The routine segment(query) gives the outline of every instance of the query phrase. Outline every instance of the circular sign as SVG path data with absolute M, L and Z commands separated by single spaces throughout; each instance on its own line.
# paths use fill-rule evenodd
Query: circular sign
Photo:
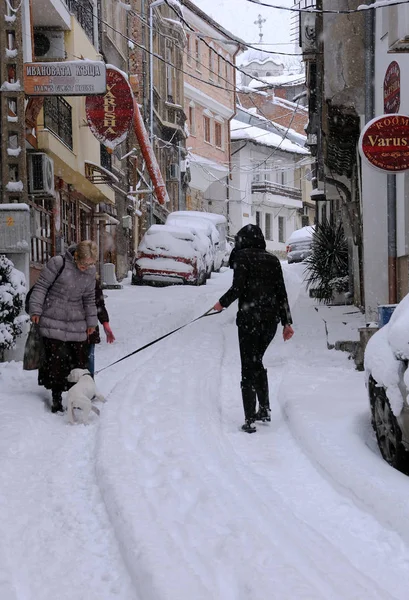
M 384 113 L 398 113 L 400 106 L 400 69 L 399 65 L 396 61 L 392 61 L 388 67 L 385 75 L 383 87 L 384 97 Z
M 109 148 L 113 149 L 125 139 L 131 125 L 134 113 L 134 99 L 131 88 L 126 78 L 122 72 L 114 68 L 110 67 L 106 71 L 106 92 L 104 95 L 90 96 L 86 97 L 86 115 L 88 124 L 94 136 L 103 144 Z
M 362 131 L 359 140 L 359 148 L 361 153 L 368 161 L 374 167 L 387 172 L 400 172 L 409 169 L 409 116 L 398 114 L 388 114 L 374 119 L 369 122 Z

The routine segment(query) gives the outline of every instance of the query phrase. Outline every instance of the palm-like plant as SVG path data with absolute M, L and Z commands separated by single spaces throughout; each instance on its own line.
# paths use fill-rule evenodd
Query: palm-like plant
M 342 224 L 335 225 L 326 220 L 321 223 L 317 224 L 313 238 L 311 255 L 304 262 L 306 269 L 306 275 L 307 289 L 314 289 L 314 295 L 318 300 L 326 303 L 330 302 L 335 291 L 339 291 L 348 281 L 348 247 Z

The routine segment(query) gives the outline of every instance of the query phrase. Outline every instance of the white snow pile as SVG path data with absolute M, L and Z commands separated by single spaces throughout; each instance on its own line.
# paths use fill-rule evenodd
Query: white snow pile
M 197 238 L 194 233 L 185 228 L 178 228 L 165 225 L 152 225 L 147 231 L 141 241 L 138 248 L 138 252 L 162 256 L 189 258 L 195 258 L 200 251 L 197 242 Z

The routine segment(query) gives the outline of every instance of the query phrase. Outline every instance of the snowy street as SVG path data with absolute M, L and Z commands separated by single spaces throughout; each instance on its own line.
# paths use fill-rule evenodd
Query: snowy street
M 98 389 L 107 399 L 88 426 L 68 424 L 64 416 L 51 414 L 43 401 L 50 393 L 36 385 L 37 372 L 23 372 L 21 363 L 0 363 L 0 600 L 407 600 L 409 583 L 409 479 L 382 461 L 371 428 L 364 373 L 357 372 L 347 354 L 327 349 L 324 324 L 302 284 L 302 266 L 282 263 L 296 332 L 292 340 L 284 344 L 280 328 L 264 359 L 269 375 L 272 422 L 257 424 L 257 434 L 248 435 L 239 430 L 243 422 L 235 304 L 220 314 L 202 318 L 145 350 L 95 375 Z M 130 286 L 127 279 L 122 290 L 106 290 L 106 303 L 116 341 L 112 346 L 103 342 L 95 349 L 97 370 L 206 312 L 231 285 L 231 270 L 224 269 L 201 287 L 180 286 L 160 288 Z

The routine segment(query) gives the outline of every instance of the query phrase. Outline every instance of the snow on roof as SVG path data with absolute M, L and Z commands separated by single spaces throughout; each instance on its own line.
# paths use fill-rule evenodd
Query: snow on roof
M 257 127 L 247 125 L 235 119 L 231 121 L 231 137 L 232 141 L 237 140 L 248 140 L 260 145 L 271 147 L 276 147 L 285 152 L 289 152 L 301 154 L 309 154 L 308 149 L 304 148 L 277 134 L 269 132 Z
M 248 85 L 251 89 L 256 89 L 260 87 L 263 87 L 263 83 L 259 82 L 260 78 L 266 85 L 276 85 L 274 86 L 293 84 L 293 85 L 305 83 L 305 73 L 282 73 L 284 74 L 273 76 L 260 76 L 257 81 L 255 78 L 251 80 Z

